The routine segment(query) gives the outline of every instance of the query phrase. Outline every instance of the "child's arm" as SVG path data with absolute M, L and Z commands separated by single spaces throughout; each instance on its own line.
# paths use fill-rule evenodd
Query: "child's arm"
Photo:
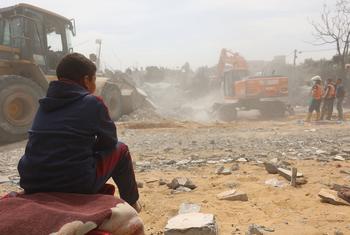
M 118 141 L 116 131 L 116 127 L 114 123 L 111 119 L 109 115 L 107 107 L 102 103 L 100 103 L 99 108 L 99 110 L 97 114 L 96 131 L 97 138 L 96 143 L 94 147 L 94 151 L 108 150 L 111 149 L 115 148 L 116 145 Z

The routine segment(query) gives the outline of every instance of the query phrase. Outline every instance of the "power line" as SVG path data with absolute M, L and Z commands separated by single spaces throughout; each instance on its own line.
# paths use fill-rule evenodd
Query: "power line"
M 337 49 L 333 48 L 329 48 L 327 49 L 321 49 L 307 50 L 300 50 L 299 53 L 311 52 L 315 52 L 328 51 L 334 51 Z

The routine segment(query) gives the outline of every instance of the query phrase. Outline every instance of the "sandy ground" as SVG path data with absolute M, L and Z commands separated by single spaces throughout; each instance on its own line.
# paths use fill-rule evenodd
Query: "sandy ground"
M 145 223 L 146 234 L 162 234 L 167 220 L 176 214 L 181 203 L 188 202 L 200 204 L 202 212 L 215 214 L 221 235 L 245 234 L 249 225 L 253 223 L 273 228 L 275 232 L 270 234 L 334 234 L 337 230 L 350 235 L 350 206 L 338 206 L 322 203 L 317 195 L 321 188 L 329 188 L 333 183 L 350 185 L 350 176 L 339 172 L 343 169 L 350 169 L 350 158 L 344 161 L 333 161 L 332 151 L 340 152 L 347 145 L 346 138 L 350 137 L 350 123 L 303 123 L 296 118 L 274 121 L 240 121 L 227 124 L 217 123 L 205 124 L 201 123 L 166 121 L 159 123 L 148 122 L 136 123 L 129 122 L 118 124 L 118 133 L 121 140 L 128 144 L 136 164 L 136 177 L 139 182 L 143 182 L 143 186 L 140 190 L 140 200 L 144 210 L 140 214 Z M 264 161 L 275 157 L 285 160 L 298 168 L 307 178 L 308 183 L 297 188 L 291 187 L 281 176 L 268 174 L 261 163 L 256 161 Z M 207 159 L 235 158 L 242 155 L 250 161 L 246 163 L 239 163 L 240 169 L 227 176 L 215 174 L 215 169 L 223 163 L 205 164 L 201 166 L 189 165 L 168 165 L 163 163 L 169 159 L 177 161 L 184 159 Z M 0 175 L 16 177 L 16 164 L 24 149 L 25 141 L 14 144 L 0 147 Z M 157 180 L 162 179 L 169 181 L 178 176 L 185 176 L 191 179 L 198 187 L 191 192 L 172 194 L 166 185 L 160 186 Z M 216 194 L 230 189 L 233 184 L 236 188 L 247 193 L 249 200 L 245 202 L 231 201 L 221 201 L 216 198 Z M 20 190 L 15 183 L 0 184 L 0 196 L 12 190 Z M 285 187 L 277 188 L 265 185 L 265 180 L 276 178 L 285 182 Z M 314 155 L 317 149 L 327 152 L 322 156 Z M 229 168 L 233 163 L 225 163 Z
M 198 188 L 191 192 L 176 194 L 171 194 L 171 190 L 164 186 L 159 186 L 158 182 L 146 183 L 140 190 L 142 203 L 144 210 L 141 214 L 147 229 L 147 234 L 160 234 L 169 218 L 176 215 L 180 204 L 184 202 L 189 202 L 201 205 L 201 212 L 212 213 L 216 216 L 221 234 L 244 234 L 250 224 L 254 223 L 267 226 L 276 230 L 273 234 L 332 234 L 339 229 L 345 234 L 350 234 L 350 207 L 321 203 L 317 194 L 321 188 L 326 188 L 333 183 L 350 184 L 343 174 L 339 173 L 339 169 L 343 167 L 350 167 L 350 163 L 333 163 L 327 164 L 311 161 L 292 161 L 301 172 L 307 176 L 308 180 L 307 184 L 297 188 L 290 187 L 287 182 L 284 188 L 276 188 L 265 185 L 264 181 L 275 177 L 280 180 L 285 180 L 277 175 L 269 175 L 263 167 L 248 163 L 240 164 L 240 170 L 228 176 L 215 175 L 215 167 L 211 166 L 178 171 L 159 171 L 138 173 L 138 180 L 145 181 L 162 178 L 170 181 L 173 177 L 184 176 L 191 178 Z M 229 183 L 237 185 L 237 189 L 247 193 L 249 200 L 245 202 L 231 201 L 221 201 L 216 198 L 216 194 L 228 190 Z

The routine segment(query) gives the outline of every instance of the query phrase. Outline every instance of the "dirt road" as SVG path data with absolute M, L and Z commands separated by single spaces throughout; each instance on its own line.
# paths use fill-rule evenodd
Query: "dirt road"
M 306 124 L 297 120 L 284 120 L 282 121 L 243 121 L 227 124 L 216 123 L 208 124 L 169 121 L 157 122 L 130 122 L 118 124 L 118 133 L 120 140 L 128 144 L 135 161 L 137 179 L 144 184 L 140 191 L 143 208 L 141 215 L 145 223 L 147 234 L 161 234 L 168 219 L 175 215 L 181 203 L 190 202 L 201 205 L 201 211 L 215 214 L 221 235 L 238 234 L 245 234 L 249 225 L 253 223 L 267 226 L 275 230 L 274 234 L 334 234 L 337 230 L 350 235 L 350 207 L 322 203 L 317 195 L 321 188 L 329 188 L 333 183 L 350 185 L 350 175 L 339 172 L 350 168 L 350 123 L 338 123 Z M 23 151 L 24 142 L 0 147 L 0 175 L 11 178 L 11 182 L 0 184 L 0 196 L 11 190 L 18 190 L 16 164 Z M 304 174 L 308 182 L 297 188 L 291 187 L 285 179 L 277 175 L 268 174 L 261 162 L 277 158 L 295 166 Z M 174 194 L 166 185 L 159 186 L 159 178 L 168 182 L 178 176 L 187 176 L 198 186 L 193 191 Z M 245 202 L 233 201 L 219 201 L 215 195 L 231 188 L 236 188 L 247 193 L 249 201 Z M 230 168 L 238 158 L 245 158 L 248 162 L 238 162 L 239 169 L 228 175 L 216 175 L 215 170 L 222 165 Z M 275 178 L 285 183 L 282 188 L 266 185 L 264 181 Z M 334 156 L 342 156 L 345 161 L 334 161 Z

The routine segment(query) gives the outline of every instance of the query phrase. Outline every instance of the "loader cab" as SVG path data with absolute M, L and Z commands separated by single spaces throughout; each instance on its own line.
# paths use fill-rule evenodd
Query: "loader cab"
M 66 54 L 73 51 L 71 41 L 72 36 L 75 35 L 74 21 L 40 8 L 26 4 L 19 4 L 14 6 L 0 9 L 0 59 L 28 61 L 40 66 L 45 74 L 53 74 L 60 59 Z

